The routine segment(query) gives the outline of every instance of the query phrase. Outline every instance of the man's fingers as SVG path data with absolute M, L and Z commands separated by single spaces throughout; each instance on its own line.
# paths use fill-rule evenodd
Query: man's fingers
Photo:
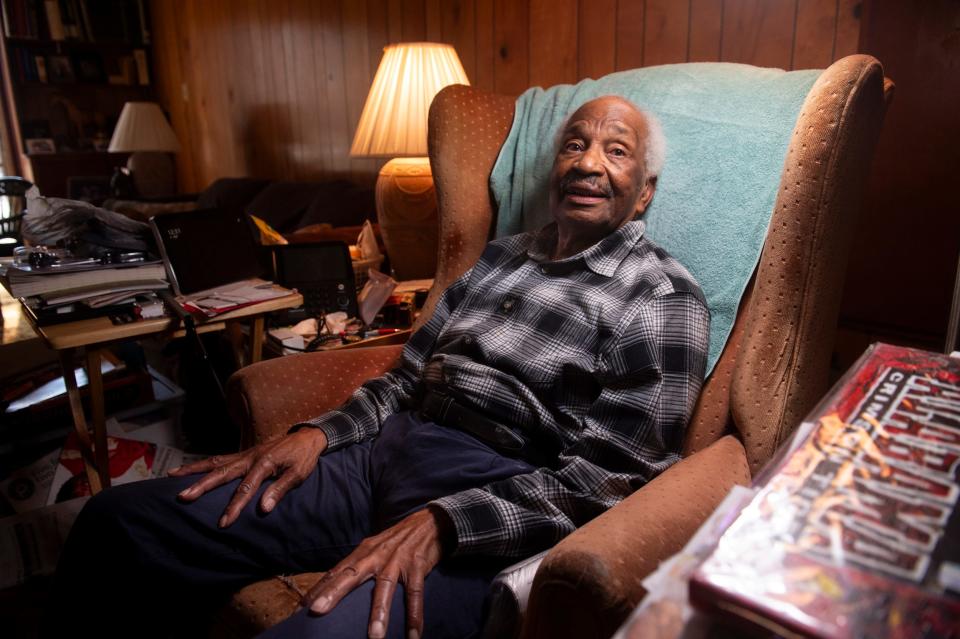
M 399 571 L 394 565 L 388 565 L 386 569 L 377 576 L 373 592 L 371 612 L 368 628 L 368 635 L 370 639 L 384 639 L 389 621 L 389 613 L 396 587 Z
M 289 469 L 265 490 L 260 501 L 261 509 L 266 513 L 271 512 L 279 501 L 293 488 L 300 484 L 303 479 L 293 469 Z
M 268 455 L 260 458 L 243 478 L 226 508 L 219 522 L 221 528 L 231 525 L 254 496 L 264 480 L 272 475 L 277 467 Z
M 172 476 L 182 476 L 192 474 L 209 472 L 216 468 L 231 463 L 238 456 L 234 454 L 222 456 L 218 455 L 196 462 L 170 469 L 167 473 Z
M 310 589 L 303 597 L 301 601 L 301 605 L 310 607 L 313 611 L 313 605 L 321 596 L 327 584 L 337 577 L 336 568 L 325 573 Z
M 419 639 L 423 630 L 423 593 L 425 576 L 419 564 L 413 568 L 404 581 L 404 585 L 406 601 L 406 623 L 408 639 Z
M 247 469 L 246 463 L 240 460 L 227 465 L 223 465 L 216 467 L 210 472 L 194 484 L 180 492 L 178 496 L 183 500 L 188 501 L 193 501 L 212 489 L 217 487 L 245 474 Z
M 402 579 L 406 591 L 407 623 L 407 636 L 418 639 L 423 630 L 423 592 L 426 575 L 443 555 L 436 515 L 424 509 L 415 513 L 377 535 L 366 539 L 351 553 L 313 587 L 302 602 L 315 614 L 326 614 L 336 606 L 346 594 L 375 575 L 376 579 L 373 590 L 371 612 L 368 627 L 369 636 L 376 639 L 386 636 L 391 605 L 396 592 L 397 582 Z
M 361 570 L 349 564 L 341 568 L 336 566 L 331 572 L 332 574 L 329 579 L 322 579 L 308 594 L 307 599 L 312 601 L 310 608 L 312 612 L 319 614 L 325 614 L 334 608 L 344 596 L 362 583 L 368 580 L 373 575 L 367 570 Z

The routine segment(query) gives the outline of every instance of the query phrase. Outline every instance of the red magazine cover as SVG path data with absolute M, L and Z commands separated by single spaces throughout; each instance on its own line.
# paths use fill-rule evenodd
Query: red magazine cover
M 956 506 L 960 489 L 960 359 L 907 348 L 878 344 L 871 347 L 810 415 L 755 482 L 757 494 L 722 535 L 714 551 L 696 571 L 689 585 L 691 602 L 702 610 L 723 616 L 746 627 L 787 636 L 901 638 L 960 637 L 960 511 Z
M 151 443 L 107 436 L 108 462 L 112 486 L 150 478 L 158 445 Z M 84 468 L 83 457 L 79 440 L 75 432 L 71 431 L 68 435 L 59 457 L 59 463 L 55 471 L 47 500 L 47 505 L 65 501 L 78 497 L 91 495 L 91 490 Z

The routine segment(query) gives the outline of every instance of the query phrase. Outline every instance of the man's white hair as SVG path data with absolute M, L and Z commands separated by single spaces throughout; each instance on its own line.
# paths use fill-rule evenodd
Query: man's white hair
M 667 144 L 665 136 L 660 122 L 658 118 L 650 112 L 637 107 L 637 110 L 642 114 L 646 121 L 648 130 L 646 143 L 645 158 L 645 166 L 648 177 L 658 177 L 662 170 L 665 161 Z
M 665 161 L 667 144 L 660 121 L 653 113 L 641 108 L 632 101 L 621 96 L 598 96 L 602 97 L 614 97 L 627 103 L 642 115 L 647 125 L 647 133 L 646 146 L 644 158 L 645 170 L 648 179 L 659 177 Z M 563 119 L 563 123 L 555 134 L 554 149 L 559 149 L 566 126 L 572 116 L 584 104 L 580 104 L 568 113 Z

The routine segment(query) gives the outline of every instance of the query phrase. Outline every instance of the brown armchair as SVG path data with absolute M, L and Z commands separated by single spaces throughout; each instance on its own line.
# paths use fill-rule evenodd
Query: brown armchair
M 535 575 L 523 628 L 524 637 L 608 637 L 645 594 L 639 582 L 663 559 L 678 550 L 734 484 L 746 484 L 826 389 L 829 361 L 855 213 L 892 86 L 873 57 L 857 55 L 835 62 L 817 81 L 807 97 L 794 130 L 761 260 L 740 306 L 733 332 L 700 398 L 685 441 L 684 459 L 614 508 L 575 532 L 547 553 Z M 456 85 L 439 93 L 430 111 L 430 154 L 439 202 L 441 242 L 436 283 L 427 301 L 426 316 L 441 290 L 476 261 L 493 228 L 496 215 L 487 185 L 491 169 L 511 124 L 515 99 Z M 364 380 L 389 368 L 398 358 L 400 347 L 318 353 L 260 363 L 237 372 L 228 385 L 233 416 L 248 428 L 248 445 L 278 435 L 294 422 L 338 405 Z M 222 619 L 229 634 L 251 634 L 278 621 L 296 608 L 299 592 L 315 575 L 258 582 L 237 594 Z

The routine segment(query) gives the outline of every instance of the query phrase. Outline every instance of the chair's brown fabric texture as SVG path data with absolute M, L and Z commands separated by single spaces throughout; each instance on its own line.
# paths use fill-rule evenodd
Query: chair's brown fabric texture
M 710 377 L 706 380 L 694 410 L 685 438 L 682 454 L 685 457 L 705 448 L 725 434 L 734 430 L 729 409 L 730 385 L 737 360 L 736 356 L 742 343 L 746 317 L 741 313 L 736 317 L 727 343 Z M 741 301 L 741 308 L 748 308 L 754 287 L 752 278 Z
M 438 265 L 435 281 L 416 326 L 421 325 L 429 316 L 443 290 L 476 262 L 490 237 L 494 216 L 489 183 L 490 173 L 511 126 L 514 112 L 515 98 L 488 93 L 462 85 L 453 85 L 442 90 L 432 102 L 429 113 L 428 142 L 432 169 L 440 214 L 440 231 Z
M 342 404 L 363 382 L 388 370 L 398 361 L 402 345 L 394 345 L 361 349 L 321 351 L 268 360 L 242 369 L 230 378 L 227 388 L 228 404 L 234 421 L 243 426 L 245 446 L 251 446 L 286 433 L 292 424 L 315 417 Z
M 212 639 L 243 637 L 252 637 L 287 618 L 299 608 L 302 597 L 325 573 L 317 572 L 286 576 L 279 576 L 251 584 L 244 588 L 234 595 L 228 605 L 218 612 L 211 635 Z
M 805 100 L 789 146 L 776 204 L 756 275 L 752 300 L 740 311 L 746 322 L 731 385 L 730 404 L 734 423 L 741 434 L 752 471 L 756 472 L 825 392 L 847 259 L 859 202 L 884 113 L 883 76 L 882 66 L 871 56 L 857 55 L 839 60 L 822 74 Z
M 734 436 L 726 436 L 705 449 L 679 462 L 615 507 L 573 533 L 551 551 L 543 561 L 534 582 L 524 631 L 526 636 L 547 637 L 606 637 L 614 632 L 644 593 L 640 582 L 663 559 L 678 551 L 734 485 L 749 483 L 750 475 L 742 445 Z
M 832 65 L 817 82 L 805 101 L 790 144 L 773 217 L 758 268 L 743 301 L 730 339 L 698 403 L 684 445 L 685 459 L 622 503 L 574 533 L 552 550 L 537 573 L 523 637 L 606 637 L 612 633 L 644 594 L 639 582 L 664 558 L 680 548 L 733 484 L 745 484 L 824 392 L 854 214 L 892 85 L 885 86 L 880 64 L 870 56 L 850 56 Z M 515 99 L 456 85 L 441 91 L 431 106 L 429 146 L 440 213 L 440 245 L 437 277 L 419 324 L 428 317 L 440 292 L 475 262 L 490 235 L 496 218 L 487 181 L 512 120 Z M 296 357 L 261 363 L 237 373 L 228 387 L 233 415 L 252 432 L 248 443 L 263 441 L 285 431 L 290 424 L 340 404 L 360 382 L 390 367 L 399 355 L 399 346 Z M 238 636 L 250 636 L 291 612 L 291 587 L 274 579 L 245 588 L 222 613 Z

